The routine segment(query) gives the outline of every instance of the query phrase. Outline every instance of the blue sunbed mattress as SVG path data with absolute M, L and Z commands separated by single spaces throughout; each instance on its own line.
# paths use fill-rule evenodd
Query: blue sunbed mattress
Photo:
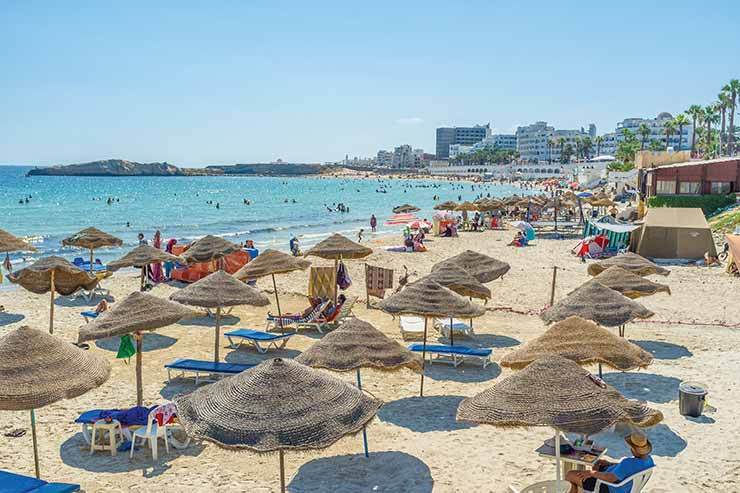
M 210 372 L 236 374 L 255 366 L 250 364 L 241 364 L 218 362 L 190 359 L 178 359 L 164 366 L 165 368 L 182 370 Z
M 238 337 L 259 341 L 263 341 L 267 342 L 276 340 L 292 336 L 292 334 L 272 334 L 267 332 L 254 330 L 250 329 L 237 329 L 239 330 L 232 331 L 225 333 L 225 336 Z
M 490 356 L 493 351 L 489 348 L 474 348 L 456 345 L 454 346 L 438 344 L 427 344 L 425 351 L 442 354 L 453 354 L 463 356 L 474 356 L 483 357 Z M 408 349 L 415 352 L 423 352 L 423 344 L 419 343 L 415 343 L 408 346 Z
M 0 470 L 0 492 L 5 493 L 66 493 L 80 491 L 80 486 L 76 484 L 54 483 L 50 483 L 36 478 L 13 473 L 4 470 Z

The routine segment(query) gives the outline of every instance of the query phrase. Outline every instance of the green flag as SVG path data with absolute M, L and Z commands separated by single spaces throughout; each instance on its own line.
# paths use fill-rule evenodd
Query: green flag
M 129 334 L 120 337 L 120 344 L 116 358 L 121 359 L 129 359 L 136 354 L 136 350 L 131 337 Z

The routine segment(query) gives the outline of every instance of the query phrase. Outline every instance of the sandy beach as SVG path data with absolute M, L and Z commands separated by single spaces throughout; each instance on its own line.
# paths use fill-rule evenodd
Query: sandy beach
M 424 399 L 418 398 L 419 376 L 407 370 L 391 373 L 364 372 L 363 387 L 386 403 L 368 429 L 370 459 L 363 458 L 361 436 L 346 437 L 324 451 L 286 453 L 285 459 L 290 492 L 505 492 L 509 483 L 521 487 L 539 480 L 554 479 L 554 462 L 533 452 L 552 432 L 548 429 L 501 429 L 455 422 L 455 412 L 460 401 L 485 389 L 512 372 L 494 363 L 484 370 L 473 363 L 454 368 L 443 364 L 428 367 Z M 654 446 L 655 471 L 645 493 L 740 491 L 740 443 L 733 404 L 740 401 L 740 329 L 740 299 L 736 281 L 720 268 L 676 266 L 667 278 L 654 279 L 671 286 L 672 296 L 661 293 L 639 301 L 656 313 L 653 319 L 627 325 L 626 336 L 655 356 L 649 369 L 625 373 L 605 371 L 605 380 L 628 397 L 645 400 L 664 414 L 665 420 L 647 432 Z M 161 451 L 155 463 L 147 451 L 137 451 L 131 461 L 123 452 L 114 457 L 100 451 L 92 456 L 74 420 L 82 411 L 97 408 L 131 407 L 135 401 L 134 366 L 115 359 L 118 339 L 91 344 L 90 350 L 103 355 L 113 363 L 112 377 L 101 387 L 75 399 L 62 401 L 37 411 L 42 478 L 80 483 L 85 492 L 141 491 L 181 491 L 266 492 L 279 489 L 278 456 L 223 450 L 211 444 L 193 442 L 184 450 Z M 482 233 L 462 233 L 459 238 L 430 238 L 427 253 L 387 253 L 383 247 L 398 243 L 398 237 L 371 238 L 366 242 L 375 250 L 366 262 L 395 269 L 397 278 L 405 264 L 418 278 L 428 273 L 434 263 L 470 248 L 511 263 L 511 270 L 504 278 L 488 284 L 494 294 L 485 316 L 475 321 L 476 337 L 463 340 L 467 344 L 494 348 L 493 361 L 544 331 L 546 327 L 536 314 L 548 303 L 553 266 L 559 267 L 555 298 L 559 299 L 588 279 L 585 265 L 569 253 L 577 240 L 539 240 L 529 248 L 507 247 L 512 231 L 490 231 Z M 202 317 L 146 335 L 144 347 L 144 405 L 159 403 L 195 389 L 192 380 L 177 380 L 168 385 L 165 364 L 179 357 L 210 359 L 213 349 L 213 320 Z M 7 309 L 0 316 L 0 334 L 25 324 L 45 331 L 48 324 L 48 298 L 5 286 L 0 292 L 0 303 Z M 19 427 L 29 431 L 21 438 L 0 437 L 0 468 L 33 475 L 31 436 L 27 412 L 2 412 L 1 435 Z M 363 262 L 350 260 L 347 264 L 354 283 L 348 294 L 360 296 L 353 313 L 402 343 L 397 319 L 364 305 Z M 709 403 L 717 410 L 694 420 L 678 413 L 678 386 L 681 381 L 698 381 L 709 386 Z M 286 349 L 261 356 L 249 349 L 230 350 L 223 338 L 222 354 L 225 361 L 255 363 L 269 357 L 293 358 L 316 341 L 320 335 L 306 331 L 292 338 Z M 73 342 L 83 321 L 79 312 L 94 304 L 75 297 L 57 299 L 54 335 Z M 305 308 L 306 271 L 277 277 L 284 311 L 296 311 Z M 238 307 L 225 319 L 229 326 L 264 328 L 265 313 L 275 305 L 263 308 Z M 121 299 L 139 287 L 135 273 L 118 273 L 104 283 L 114 299 Z M 613 458 L 621 458 L 629 451 L 616 432 L 596 436 Z M 165 298 L 178 287 L 159 284 L 151 293 Z M 271 294 L 272 283 L 262 279 L 257 287 Z M 316 266 L 329 262 L 311 259 Z M 342 374 L 350 382 L 355 374 Z

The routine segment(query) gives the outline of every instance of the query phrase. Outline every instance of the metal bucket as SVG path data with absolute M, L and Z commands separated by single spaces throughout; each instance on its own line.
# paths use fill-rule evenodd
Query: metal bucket
M 679 387 L 679 406 L 680 414 L 685 416 L 698 417 L 702 415 L 704 408 L 706 396 L 708 392 L 703 384 L 692 382 L 682 382 Z

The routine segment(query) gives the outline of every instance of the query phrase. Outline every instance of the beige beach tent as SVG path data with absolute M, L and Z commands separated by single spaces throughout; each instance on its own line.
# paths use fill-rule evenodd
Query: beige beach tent
M 644 220 L 642 228 L 632 232 L 630 249 L 634 252 L 645 257 L 663 259 L 703 259 L 706 252 L 715 257 L 717 254 L 710 228 L 701 209 L 697 208 L 650 208 Z

